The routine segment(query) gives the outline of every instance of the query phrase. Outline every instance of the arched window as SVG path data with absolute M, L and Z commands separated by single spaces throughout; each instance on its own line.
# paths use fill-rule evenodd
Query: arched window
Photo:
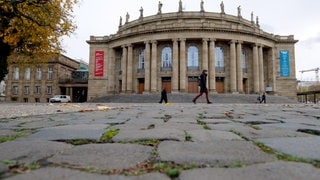
M 224 72 L 224 56 L 223 49 L 220 47 L 215 47 L 215 65 L 216 71 L 220 72 Z
M 172 49 L 170 47 L 166 47 L 162 49 L 162 53 L 161 66 L 162 69 L 171 69 L 172 65 Z
M 242 61 L 242 68 L 243 72 L 247 73 L 247 64 L 246 53 L 244 49 L 242 49 L 241 59 Z
M 198 48 L 195 46 L 190 46 L 188 49 L 188 70 L 198 70 L 199 65 Z
M 139 52 L 139 59 L 138 66 L 138 70 L 144 70 L 145 66 L 144 68 L 145 64 L 145 49 L 140 49 Z

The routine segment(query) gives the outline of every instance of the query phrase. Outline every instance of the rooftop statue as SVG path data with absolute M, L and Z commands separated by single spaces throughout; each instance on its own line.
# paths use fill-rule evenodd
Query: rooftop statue
M 162 12 L 162 5 L 163 5 L 159 0 L 158 9 L 158 14 L 161 14 Z
M 143 18 L 143 8 L 141 7 L 139 11 L 140 11 L 140 18 Z
M 200 11 L 203 12 L 204 12 L 204 4 L 203 0 L 201 0 L 200 7 Z
M 224 8 L 224 4 L 223 1 L 220 3 L 221 13 L 225 14 Z
M 122 26 L 122 17 L 120 15 L 119 26 Z
M 178 12 L 182 12 L 182 2 L 183 1 L 179 0 L 179 7 Z
M 129 21 L 130 16 L 128 12 L 127 11 L 126 18 L 126 23 L 130 22 Z
M 238 9 L 238 17 L 241 17 L 241 6 L 238 6 L 237 11 Z

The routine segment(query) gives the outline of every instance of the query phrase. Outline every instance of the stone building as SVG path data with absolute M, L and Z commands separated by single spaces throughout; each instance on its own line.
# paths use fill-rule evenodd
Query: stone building
M 34 64 L 28 63 L 21 63 L 21 61 L 12 61 L 8 66 L 8 75 L 6 89 L 6 101 L 25 102 L 47 102 L 53 95 L 62 94 L 71 96 L 72 101 L 79 100 L 79 95 L 83 95 L 82 96 L 83 101 L 86 101 L 87 93 L 87 77 L 85 80 L 75 81 L 73 77 L 76 71 L 80 69 L 81 63 L 68 57 L 63 55 L 60 55 L 55 58 L 49 59 L 44 63 L 38 63 Z
M 106 36 L 91 36 L 87 42 L 90 47 L 89 66 L 88 97 L 89 101 L 97 97 L 120 93 L 134 93 L 139 94 L 160 92 L 162 87 L 166 87 L 169 93 L 198 93 L 197 78 L 203 69 L 208 69 L 208 86 L 210 93 L 244 93 L 249 94 L 266 92 L 272 94 L 289 97 L 296 100 L 295 48 L 296 41 L 293 35 L 283 36 L 267 33 L 260 28 L 258 17 L 254 18 L 251 13 L 251 20 L 244 19 L 241 15 L 241 9 L 239 5 L 237 16 L 225 14 L 223 3 L 221 3 L 221 12 L 206 12 L 201 3 L 201 8 L 198 12 L 194 11 L 183 11 L 180 7 L 182 3 L 180 0 L 178 12 L 162 13 L 160 3 L 158 12 L 151 16 L 143 17 L 142 11 L 138 19 L 130 21 L 128 13 L 124 25 L 121 16 L 117 33 Z

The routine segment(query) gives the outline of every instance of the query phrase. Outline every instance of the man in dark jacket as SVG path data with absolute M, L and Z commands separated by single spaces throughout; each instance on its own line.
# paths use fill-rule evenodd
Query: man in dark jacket
M 195 104 L 196 104 L 196 100 L 205 93 L 206 95 L 206 99 L 208 104 L 209 104 L 213 103 L 209 101 L 208 92 L 208 90 L 206 86 L 207 76 L 207 70 L 203 70 L 201 75 L 200 76 L 200 80 L 199 84 L 200 88 L 200 93 L 191 101 Z
M 161 92 L 161 98 L 159 102 L 161 104 L 163 100 L 165 103 L 168 103 L 167 94 L 166 88 L 163 88 Z

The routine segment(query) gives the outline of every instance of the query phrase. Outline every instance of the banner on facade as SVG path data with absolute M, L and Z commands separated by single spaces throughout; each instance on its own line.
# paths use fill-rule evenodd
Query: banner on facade
M 94 71 L 94 76 L 99 77 L 103 76 L 104 64 L 104 51 L 95 51 L 95 56 Z
M 280 50 L 280 56 L 279 54 L 280 58 L 279 56 L 280 62 L 280 76 L 283 77 L 290 77 L 290 66 L 289 51 L 287 50 Z

